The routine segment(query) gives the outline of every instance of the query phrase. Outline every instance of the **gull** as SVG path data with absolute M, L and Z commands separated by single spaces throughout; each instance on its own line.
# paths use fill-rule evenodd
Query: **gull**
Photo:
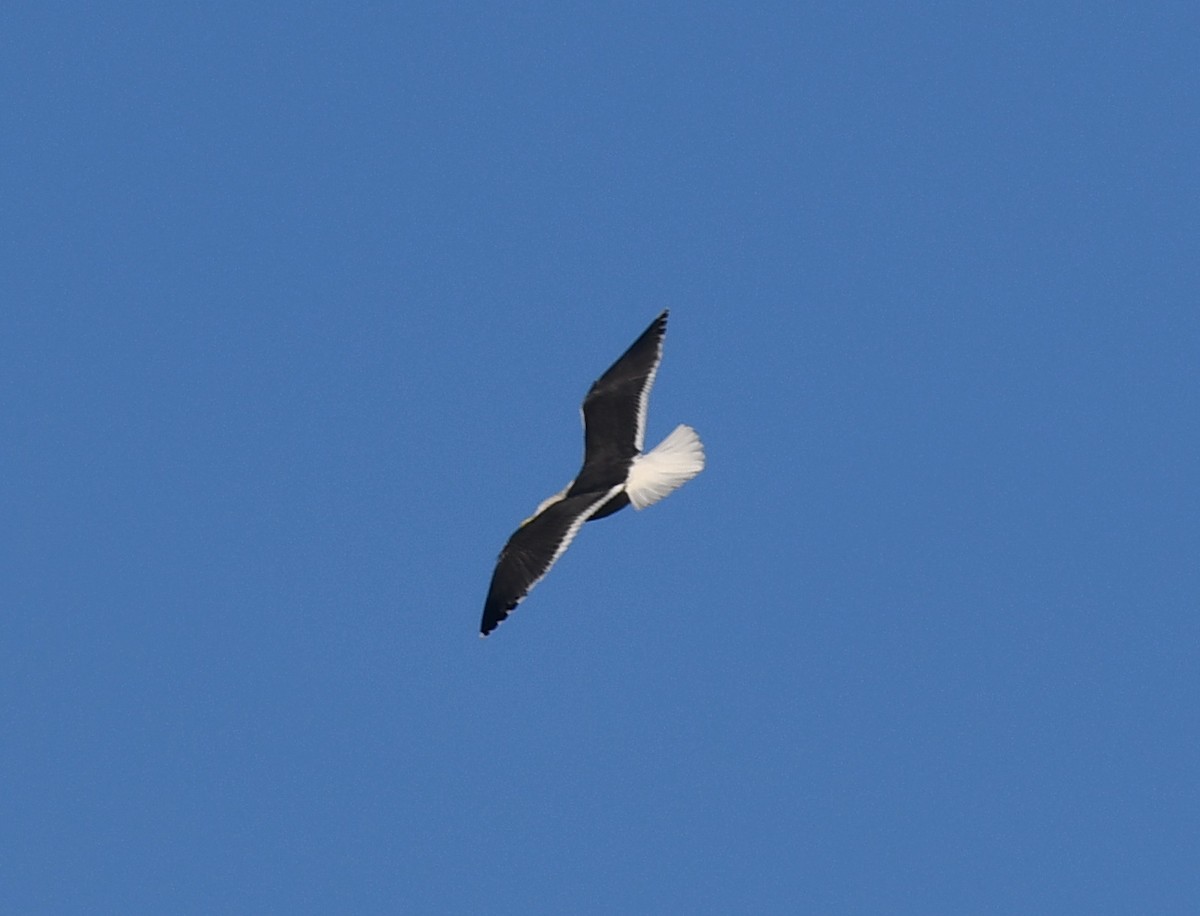
M 543 501 L 511 536 L 500 553 L 487 594 L 480 629 L 481 638 L 492 632 L 546 575 L 576 537 L 585 522 L 606 517 L 631 504 L 638 511 L 656 503 L 699 474 L 705 465 L 704 449 L 696 431 L 682 423 L 651 451 L 643 453 L 648 397 L 661 361 L 668 311 L 664 310 L 614 364 L 592 384 L 583 402 L 584 460 L 578 475 L 559 492 Z

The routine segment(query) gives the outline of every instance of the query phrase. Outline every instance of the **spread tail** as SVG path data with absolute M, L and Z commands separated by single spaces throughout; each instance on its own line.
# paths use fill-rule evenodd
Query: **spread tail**
M 703 446 L 696 432 L 691 427 L 681 424 L 651 451 L 635 458 L 629 472 L 626 487 L 626 494 L 634 508 L 640 510 L 659 501 L 699 474 L 706 464 Z

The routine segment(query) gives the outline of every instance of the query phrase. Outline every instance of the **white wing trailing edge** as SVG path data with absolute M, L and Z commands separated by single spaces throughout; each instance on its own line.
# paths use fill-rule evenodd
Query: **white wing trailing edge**
M 705 466 L 705 455 L 703 445 L 697 433 L 689 426 L 681 424 L 657 446 L 652 451 L 634 458 L 628 474 L 625 490 L 630 502 L 635 509 L 643 509 L 661 500 L 699 474 Z

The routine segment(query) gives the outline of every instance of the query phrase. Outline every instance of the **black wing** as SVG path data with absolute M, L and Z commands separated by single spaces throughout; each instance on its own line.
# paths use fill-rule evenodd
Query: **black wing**
M 591 387 L 583 403 L 585 434 L 585 452 L 583 468 L 577 478 L 572 493 L 604 488 L 618 481 L 623 482 L 630 462 L 642 450 L 649 393 L 661 359 L 668 314 L 665 309 L 629 348 Z
M 573 540 L 582 525 L 621 488 L 615 486 L 606 491 L 564 498 L 553 503 L 521 526 L 510 538 L 501 552 L 490 585 L 481 622 L 481 636 L 486 636 L 497 627 L 547 573 Z

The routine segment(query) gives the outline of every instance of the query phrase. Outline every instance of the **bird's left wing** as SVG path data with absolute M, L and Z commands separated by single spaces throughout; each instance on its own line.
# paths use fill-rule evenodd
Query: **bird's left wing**
M 547 506 L 520 527 L 510 538 L 501 552 L 490 585 L 481 622 L 481 636 L 486 636 L 500 624 L 546 574 L 571 543 L 584 523 L 622 488 L 618 485 L 604 491 L 562 498 Z

